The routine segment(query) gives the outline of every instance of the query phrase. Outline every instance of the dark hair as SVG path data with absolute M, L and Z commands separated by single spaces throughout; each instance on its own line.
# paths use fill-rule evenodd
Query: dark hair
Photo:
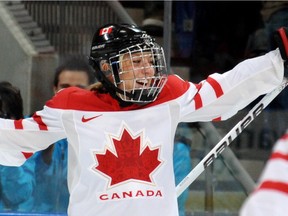
M 5 118 L 9 119 L 11 118 L 18 119 L 23 118 L 23 102 L 20 91 L 17 87 L 15 87 L 10 83 L 5 81 L 1 81 L 3 82 L 0 82 L 0 114 L 1 118 Z
M 61 73 L 65 70 L 76 71 L 82 71 L 86 73 L 88 77 L 89 84 L 93 84 L 91 83 L 95 82 L 95 77 L 93 73 L 94 72 L 93 68 L 89 65 L 88 60 L 89 59 L 85 60 L 87 59 L 80 57 L 70 57 L 70 58 L 58 67 L 57 67 L 55 71 L 53 85 L 56 86 L 58 85 L 59 81 L 59 77 Z

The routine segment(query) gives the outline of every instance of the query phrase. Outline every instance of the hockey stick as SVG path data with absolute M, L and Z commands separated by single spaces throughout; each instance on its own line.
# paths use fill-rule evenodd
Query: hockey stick
M 222 152 L 248 125 L 263 111 L 265 107 L 267 107 L 272 100 L 288 85 L 288 81 L 285 77 L 281 84 L 275 89 L 271 92 L 266 94 L 248 113 L 245 117 L 234 126 L 212 149 L 197 165 L 176 187 L 177 198 L 179 197 L 186 188 L 192 183 Z

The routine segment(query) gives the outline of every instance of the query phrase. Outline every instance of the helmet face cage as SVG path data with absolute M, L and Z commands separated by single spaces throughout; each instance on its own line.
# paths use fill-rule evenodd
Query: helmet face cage
M 156 99 L 159 94 L 164 86 L 167 80 L 167 75 L 166 64 L 163 49 L 157 44 L 149 40 L 126 48 L 119 51 L 119 53 L 114 56 L 110 56 L 109 60 L 110 68 L 112 72 L 112 81 L 115 87 L 121 90 L 117 94 L 120 99 L 126 102 L 140 103 L 140 104 L 152 102 Z

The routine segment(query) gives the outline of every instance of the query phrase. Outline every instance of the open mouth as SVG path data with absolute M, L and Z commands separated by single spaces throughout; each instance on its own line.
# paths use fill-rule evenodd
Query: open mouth
M 149 88 L 147 87 L 149 87 L 149 83 L 148 80 L 139 80 L 135 82 L 142 88 L 145 87 Z

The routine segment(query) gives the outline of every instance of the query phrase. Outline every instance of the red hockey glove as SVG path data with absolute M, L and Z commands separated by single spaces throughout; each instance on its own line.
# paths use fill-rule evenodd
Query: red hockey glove
M 274 39 L 276 43 L 279 48 L 281 55 L 282 59 L 287 63 L 288 57 L 288 37 L 287 39 L 288 33 L 288 28 L 286 27 L 282 27 L 276 30 L 274 35 Z

